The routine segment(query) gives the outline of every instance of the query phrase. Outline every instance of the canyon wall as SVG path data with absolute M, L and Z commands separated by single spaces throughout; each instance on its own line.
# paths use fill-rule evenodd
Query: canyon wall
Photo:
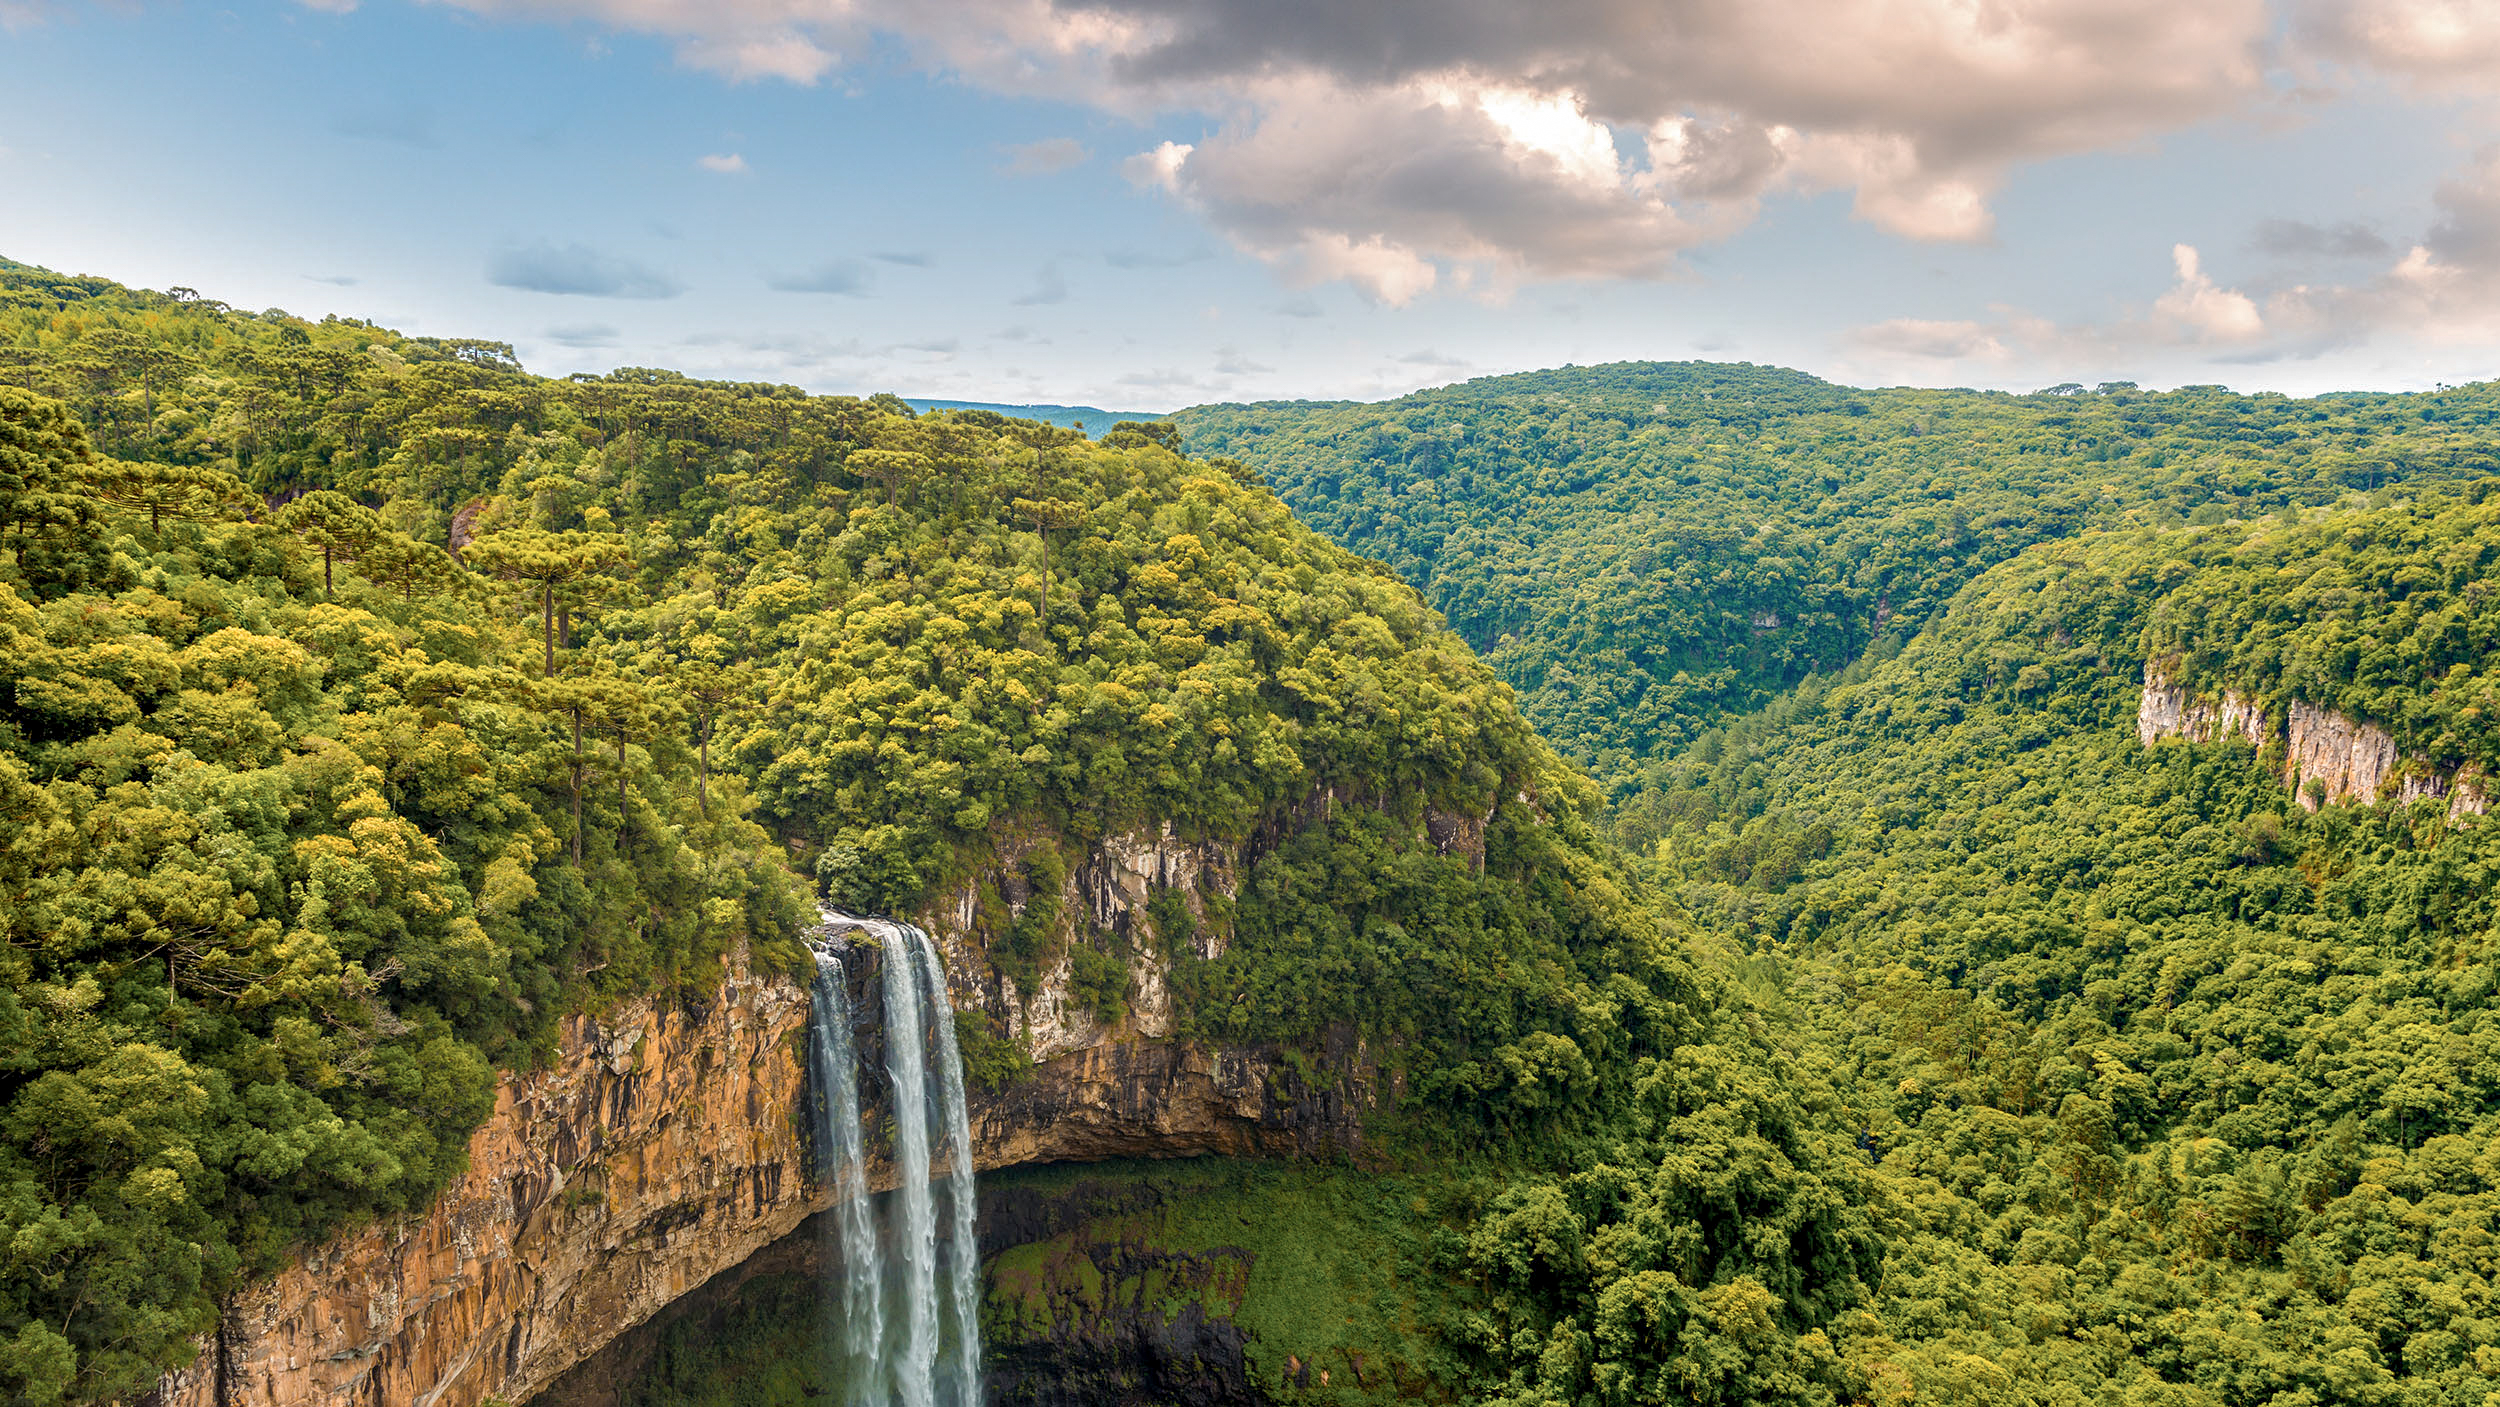
M 195 1364 L 168 1376 L 152 1396 L 156 1407 L 468 1407 L 493 1399 L 519 1403 L 654 1313 L 788 1236 L 827 1202 L 810 1178 L 801 1113 L 808 990 L 788 977 L 755 971 L 741 951 L 716 989 L 694 1000 L 645 999 L 565 1021 L 558 1055 L 547 1069 L 504 1076 L 492 1115 L 470 1140 L 470 1171 L 424 1214 L 376 1225 L 304 1253 L 278 1277 L 237 1294 Z M 1014 890 L 1012 855 L 918 917 L 944 950 L 958 1011 L 984 1011 L 1034 1058 L 1031 1067 L 971 1097 L 976 1166 L 1204 1154 L 1305 1156 L 1360 1148 L 1363 1114 L 1381 1097 L 1369 1052 L 1348 1038 L 1327 1050 L 1323 1085 L 1267 1048 L 1210 1046 L 1176 1039 L 1169 948 L 1144 915 L 1156 889 L 1173 889 L 1200 916 L 1210 895 L 1232 893 L 1235 852 L 1148 833 L 1107 838 L 1071 868 L 1061 898 L 1069 926 L 1085 922 L 1126 964 L 1126 1012 L 1106 1022 L 1073 990 L 1069 953 L 1046 963 L 1028 991 L 994 967 L 976 922 L 979 891 Z M 1221 952 L 1220 925 L 1194 935 L 1200 957 Z M 1033 897 L 1009 895 L 1011 917 Z
M 2484 814 L 2488 805 L 2483 776 L 2471 767 L 2448 772 L 2401 753 L 2391 735 L 2377 727 L 2300 700 L 2290 701 L 2280 725 L 2258 701 L 2227 688 L 2215 698 L 2197 694 L 2176 677 L 2176 661 L 2147 661 L 2138 714 L 2138 738 L 2146 747 L 2168 737 L 2203 742 L 2235 737 L 2262 751 L 2280 742 L 2283 780 L 2307 810 L 2329 802 L 2448 798 L 2451 819 Z

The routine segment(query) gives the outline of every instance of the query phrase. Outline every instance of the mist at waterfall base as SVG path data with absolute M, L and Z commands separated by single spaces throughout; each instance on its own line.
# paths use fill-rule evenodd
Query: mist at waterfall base
M 982 1395 L 978 1310 L 980 1288 L 974 1176 L 963 1076 L 943 964 L 929 936 L 913 925 L 830 913 L 818 941 L 810 1040 L 818 1175 L 835 1194 L 824 1301 L 832 1385 L 842 1401 L 863 1407 L 977 1407 Z M 848 980 L 851 965 L 872 962 L 881 953 L 883 1063 L 890 1099 L 895 1190 L 880 1196 L 869 1191 L 869 1134 L 863 1125 L 859 1053 Z

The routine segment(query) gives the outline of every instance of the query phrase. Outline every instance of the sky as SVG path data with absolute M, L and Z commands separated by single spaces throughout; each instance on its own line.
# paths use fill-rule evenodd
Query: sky
M 2500 0 L 858 0 L 275 0 L 247 6 L 0 0 L 0 256 L 149 287 L 185 286 L 239 306 L 368 318 L 409 332 L 506 340 L 539 373 L 649 366 L 843 392 L 1164 410 L 1221 399 L 1378 398 L 1479 375 L 1629 359 L 1761 361 L 1860 385 L 2226 384 L 2245 390 L 2415 389 L 2500 376 Z

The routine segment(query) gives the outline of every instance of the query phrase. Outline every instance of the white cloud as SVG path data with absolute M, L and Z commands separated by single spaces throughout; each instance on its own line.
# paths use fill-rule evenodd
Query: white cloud
M 1932 321 L 1904 318 L 1855 329 L 1842 338 L 1847 350 L 1866 364 L 1895 367 L 1925 362 L 2013 365 L 2131 365 L 2150 357 L 2183 367 L 2307 358 L 2385 338 L 2443 348 L 2477 347 L 2500 354 L 2500 147 L 2482 152 L 2435 191 L 2436 217 L 2418 242 L 2391 256 L 2383 238 L 2358 226 L 2330 232 L 2274 220 L 2260 226 L 2259 252 L 2358 259 L 2375 251 L 2388 260 L 2376 273 L 2349 283 L 2290 283 L 2253 292 L 2217 279 L 2196 247 L 2182 242 L 2172 248 L 2173 282 L 2141 311 L 2104 322 L 2060 324 L 2005 308 L 1989 321 Z
M 2311 56 L 2397 76 L 2434 88 L 2485 88 L 2500 74 L 2500 0 L 2314 0 L 2299 7 L 2296 18 Z
M 2172 247 L 2177 282 L 2153 304 L 2156 317 L 2179 330 L 2187 341 L 2207 343 L 2246 343 L 2265 335 L 2266 324 L 2254 301 L 2243 292 L 2219 287 L 2203 270 L 2198 249 L 2183 242 Z
M 1128 117 L 1199 113 L 1209 134 L 1129 158 L 1123 172 L 1189 206 L 1228 239 L 1297 279 L 1340 278 L 1391 304 L 1440 290 L 1498 291 L 1523 278 L 1670 276 L 1682 251 L 1730 237 L 1777 192 L 1848 191 L 1856 216 L 1907 240 L 1968 242 L 1991 236 L 1993 195 L 2023 165 L 2059 155 L 2124 148 L 2213 118 L 2271 110 L 2320 65 L 2475 91 L 2500 85 L 2500 0 L 1548 0 L 909 0 L 436 0 L 480 14 L 545 21 L 588 20 L 676 42 L 682 62 L 736 79 L 814 83 L 883 39 L 923 66 L 995 91 L 1080 103 Z M 2176 305 L 2200 335 L 2252 337 L 2241 309 L 2216 290 Z M 1012 149 L 1009 170 L 1051 171 L 1091 156 L 1071 138 Z
M 750 169 L 741 153 L 707 154 L 697 159 L 696 166 L 704 171 L 722 174 L 742 174 Z
M 2008 351 L 1994 330 L 1977 321 L 1898 318 L 1852 330 L 1847 339 L 1860 350 L 1881 355 L 1937 360 L 2004 360 Z

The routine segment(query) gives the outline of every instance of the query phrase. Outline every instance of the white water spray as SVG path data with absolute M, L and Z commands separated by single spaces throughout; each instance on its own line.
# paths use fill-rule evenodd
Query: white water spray
M 820 946 L 811 1049 L 819 1107 L 821 1172 L 834 1186 L 841 1286 L 828 1302 L 840 1310 L 838 1372 L 855 1407 L 977 1407 L 981 1399 L 976 1192 L 962 1070 L 942 959 L 925 933 L 909 924 L 850 918 L 828 913 L 835 926 L 873 934 L 882 952 L 885 1071 L 892 1097 L 893 1161 L 897 1184 L 880 1219 L 868 1192 L 856 1049 L 851 1033 L 842 946 Z M 938 1178 L 945 1181 L 948 1226 L 941 1261 L 936 1195 Z

